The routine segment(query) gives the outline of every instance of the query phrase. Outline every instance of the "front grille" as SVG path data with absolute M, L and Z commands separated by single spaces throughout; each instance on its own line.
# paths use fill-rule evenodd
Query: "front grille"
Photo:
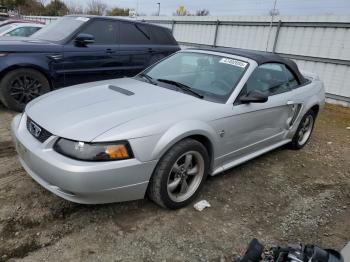
M 31 119 L 32 118 L 27 117 L 27 121 L 26 123 L 27 129 L 33 136 L 35 138 L 41 142 L 41 143 L 45 142 L 48 138 L 52 136 L 52 134 L 43 128 Z M 33 123 L 41 129 L 40 134 L 37 136 L 36 136 L 32 133 L 30 129 L 30 124 Z

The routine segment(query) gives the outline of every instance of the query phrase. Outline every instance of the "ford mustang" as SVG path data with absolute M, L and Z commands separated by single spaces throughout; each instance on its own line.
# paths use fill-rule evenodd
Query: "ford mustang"
M 135 200 L 147 196 L 161 206 L 172 209 L 181 208 L 194 200 L 200 191 L 208 175 L 215 175 L 283 145 L 296 149 L 304 147 L 311 135 L 317 115 L 325 100 L 324 85 L 316 75 L 301 73 L 294 62 L 271 53 L 228 48 L 190 49 L 180 51 L 146 69 L 133 78 L 126 78 L 82 84 L 51 92 L 33 100 L 27 106 L 24 113 L 15 117 L 12 123 L 12 133 L 21 163 L 29 175 L 41 185 L 58 196 L 74 202 L 90 204 Z

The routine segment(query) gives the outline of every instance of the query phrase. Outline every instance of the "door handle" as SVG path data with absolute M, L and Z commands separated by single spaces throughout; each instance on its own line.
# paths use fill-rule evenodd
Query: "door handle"
M 289 105 L 294 105 L 296 103 L 294 101 L 288 100 L 286 104 Z
M 112 54 L 116 52 L 116 51 L 113 50 L 108 48 L 107 50 L 106 48 L 106 53 L 108 54 Z
M 154 51 L 152 48 L 148 48 L 148 52 L 151 53 L 155 52 Z

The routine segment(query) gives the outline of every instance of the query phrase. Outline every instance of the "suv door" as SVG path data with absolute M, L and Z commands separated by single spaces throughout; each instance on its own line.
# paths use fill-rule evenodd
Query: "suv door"
M 292 105 L 289 102 L 291 95 L 291 88 L 286 75 L 286 68 L 284 64 L 271 63 L 267 63 L 256 68 L 247 81 L 232 108 L 232 114 L 223 125 L 226 130 L 223 142 L 224 156 L 221 160 L 222 164 L 227 164 L 231 162 L 235 159 L 241 158 L 247 155 L 256 153 L 258 154 L 267 151 L 272 147 L 276 147 L 287 142 L 286 137 L 292 119 L 295 112 Z M 239 98 L 253 90 L 268 95 L 268 101 L 264 103 L 255 103 L 243 104 L 239 102 Z
M 118 25 L 119 27 L 118 21 L 94 19 L 81 30 L 77 35 L 81 33 L 93 35 L 95 39 L 95 43 L 84 45 L 86 46 L 77 45 L 73 39 L 71 42 L 64 46 L 64 60 L 63 62 L 65 78 L 65 85 L 69 85 L 106 79 L 115 78 L 118 72 L 118 58 L 117 54 L 118 48 L 117 41 Z

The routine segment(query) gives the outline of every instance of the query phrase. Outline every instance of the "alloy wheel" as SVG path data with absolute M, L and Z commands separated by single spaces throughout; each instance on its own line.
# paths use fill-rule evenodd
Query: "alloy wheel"
M 204 175 L 205 166 L 203 156 L 198 152 L 194 151 L 190 151 L 181 155 L 175 162 L 172 167 L 168 177 L 167 189 L 169 196 L 173 201 L 177 202 L 181 202 L 186 200 L 192 196 L 196 191 L 201 183 Z
M 313 128 L 314 120 L 313 116 L 310 113 L 304 120 L 298 134 L 298 144 L 301 146 L 305 144 L 308 140 L 311 134 Z
M 15 100 L 21 104 L 25 104 L 29 102 L 40 95 L 42 85 L 40 81 L 28 75 L 17 75 L 10 83 L 10 96 Z

